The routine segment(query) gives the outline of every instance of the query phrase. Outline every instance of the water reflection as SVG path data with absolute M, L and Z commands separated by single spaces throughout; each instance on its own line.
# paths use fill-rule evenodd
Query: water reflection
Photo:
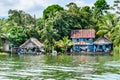
M 15 55 L 11 56 L 0 56 L 0 80 L 37 80 L 44 80 L 42 79 L 48 80 L 46 79 L 53 80 L 107 80 L 118 80 L 120 77 L 120 60 L 114 60 L 112 56 L 78 56 L 80 55 L 75 56 L 59 55 L 60 56 L 42 55 L 23 55 L 17 56 L 19 55 Z

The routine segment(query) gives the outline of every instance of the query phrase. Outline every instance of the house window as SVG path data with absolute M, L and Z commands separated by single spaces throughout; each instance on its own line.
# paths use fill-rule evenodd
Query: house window
M 77 40 L 78 43 L 79 41 L 79 39 L 75 39 Z
M 77 39 L 75 38 L 72 39 L 73 42 L 77 42 Z
M 85 40 L 89 41 L 91 39 L 88 38 Z
M 90 43 L 93 43 L 93 40 L 89 38 L 86 40 Z

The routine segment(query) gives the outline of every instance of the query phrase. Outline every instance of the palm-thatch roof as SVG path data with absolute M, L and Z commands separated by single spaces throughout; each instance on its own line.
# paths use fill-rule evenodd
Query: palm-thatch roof
M 29 39 L 23 43 L 20 47 L 23 48 L 31 48 L 35 47 L 42 48 L 44 45 L 41 43 L 35 38 L 31 38 Z
M 103 44 L 107 45 L 108 44 L 112 44 L 112 42 L 107 38 L 108 37 L 103 36 L 99 37 L 95 42 L 94 40 L 94 44 L 103 45 Z

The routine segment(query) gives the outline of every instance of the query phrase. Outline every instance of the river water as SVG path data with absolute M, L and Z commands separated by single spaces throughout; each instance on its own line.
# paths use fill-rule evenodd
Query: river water
M 111 56 L 87 56 L 83 55 L 71 56 L 59 55 L 61 56 L 42 55 L 8 55 L 6 56 L 0 56 L 0 80 L 120 80 L 120 60 L 115 57 Z

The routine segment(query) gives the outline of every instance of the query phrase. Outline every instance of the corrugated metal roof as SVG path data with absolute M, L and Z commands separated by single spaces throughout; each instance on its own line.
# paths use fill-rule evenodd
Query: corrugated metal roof
M 95 30 L 91 29 L 87 30 L 86 29 L 82 30 L 72 30 L 71 33 L 71 38 L 95 38 Z

